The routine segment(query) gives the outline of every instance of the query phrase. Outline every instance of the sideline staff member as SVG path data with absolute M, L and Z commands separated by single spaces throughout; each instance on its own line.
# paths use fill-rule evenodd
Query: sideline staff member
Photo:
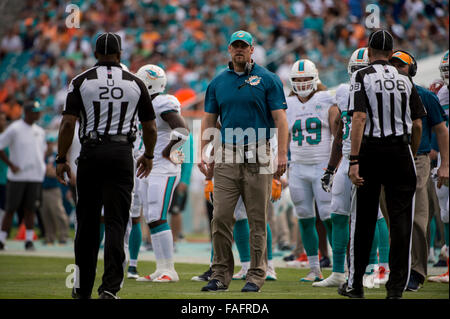
M 422 118 L 422 133 L 420 145 L 415 159 L 415 163 L 417 179 L 413 228 L 412 239 L 411 264 L 411 273 L 408 285 L 407 290 L 412 291 L 417 291 L 427 276 L 427 270 L 429 245 L 427 233 L 429 222 L 429 211 L 428 180 L 430 177 L 430 159 L 428 155 L 431 150 L 431 144 L 432 132 L 435 132 L 438 145 L 442 155 L 438 173 L 439 178 L 448 182 L 448 151 L 449 145 L 448 130 L 446 126 L 446 116 L 437 96 L 430 91 L 416 84 L 415 86 L 428 115 Z M 390 63 L 399 70 L 409 74 L 412 77 L 416 76 L 417 64 L 413 56 L 406 51 L 398 50 L 392 56 Z
M 105 269 L 101 285 L 98 289 L 100 299 L 116 299 L 116 293 L 120 290 L 123 281 L 125 256 L 124 247 L 124 238 L 130 214 L 131 196 L 134 180 L 132 148 L 136 130 L 136 113 L 142 124 L 145 153 L 137 160 L 137 176 L 141 178 L 149 175 L 152 167 L 153 152 L 156 141 L 155 115 L 149 94 L 143 82 L 138 77 L 120 68 L 121 40 L 117 34 L 105 33 L 97 38 L 94 54 L 98 62 L 95 66 L 75 77 L 71 82 L 59 131 L 57 164 L 57 175 L 60 182 L 66 184 L 65 173 L 70 177 L 70 167 L 66 159 L 67 152 L 72 142 L 76 120 L 80 117 L 80 126 L 79 135 L 82 146 L 78 160 L 77 175 L 77 185 L 78 199 L 76 210 L 75 262 L 78 268 L 75 284 L 72 294 L 73 298 L 90 298 L 95 278 L 100 235 L 100 218 L 102 205 L 104 207 L 105 235 Z
M 350 270 L 348 282 L 343 284 L 338 290 L 339 294 L 353 298 L 364 298 L 362 280 L 369 258 L 377 218 L 381 185 L 384 187 L 390 226 L 391 245 L 389 258 L 390 276 L 386 286 L 388 299 L 399 299 L 406 287 L 410 271 L 410 253 L 413 211 L 413 201 L 416 185 L 416 176 L 413 158 L 419 146 L 422 128 L 422 117 L 426 115 L 425 109 L 411 80 L 407 74 L 400 72 L 388 62 L 393 52 L 393 39 L 390 33 L 384 30 L 379 30 L 372 33 L 369 39 L 369 66 L 354 73 L 351 82 L 349 111 L 353 113 L 352 120 L 351 145 L 349 176 L 356 187 L 353 187 L 352 217 L 350 245 Z
M 202 122 L 202 136 L 206 129 L 215 127 L 220 115 L 223 148 L 215 154 L 214 177 L 214 214 L 211 226 L 214 257 L 212 267 L 213 273 L 212 278 L 202 291 L 221 291 L 226 290 L 232 278 L 234 267 L 234 261 L 232 252 L 233 226 L 235 221 L 233 215 L 236 204 L 240 196 L 243 198 L 247 212 L 250 230 L 251 264 L 246 277 L 247 282 L 241 292 L 257 292 L 263 285 L 266 273 L 266 235 L 267 216 L 273 173 L 261 174 L 260 169 L 268 163 L 262 163 L 265 152 L 270 151 L 268 140 L 272 137 L 269 129 L 277 127 L 278 131 L 278 162 L 277 175 L 281 176 L 286 170 L 287 159 L 288 127 L 285 110 L 286 104 L 281 81 L 277 76 L 253 62 L 251 58 L 254 49 L 252 35 L 245 31 L 238 31 L 232 34 L 228 48 L 232 60 L 229 64 L 229 68 L 220 74 L 209 84 L 205 98 L 205 115 Z M 213 165 L 207 165 L 203 159 L 198 168 L 208 177 Z M 229 161 L 228 155 L 237 156 L 241 163 Z M 202 139 L 201 151 L 209 141 Z M 256 145 L 260 145 L 259 152 L 254 149 Z M 231 131 L 236 132 L 231 136 L 226 135 Z

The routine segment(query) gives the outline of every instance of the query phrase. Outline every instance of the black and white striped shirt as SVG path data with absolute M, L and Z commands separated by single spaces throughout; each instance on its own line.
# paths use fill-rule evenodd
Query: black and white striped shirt
M 81 142 L 91 131 L 96 132 L 100 135 L 125 135 L 136 132 L 136 114 L 141 122 L 155 119 L 155 115 L 150 97 L 144 83 L 141 80 L 131 73 L 122 69 L 119 63 L 103 63 L 98 63 L 93 67 L 75 77 L 71 82 L 69 88 L 65 106 L 62 115 L 67 114 L 74 115 L 80 118 L 79 138 Z
M 352 75 L 350 87 L 350 98 L 349 111 L 351 115 L 353 111 L 360 112 L 365 112 L 367 116 L 364 132 L 364 136 L 382 138 L 390 136 L 397 136 L 411 134 L 412 126 L 412 122 L 416 119 L 426 116 L 426 111 L 414 86 L 409 76 L 400 72 L 388 62 L 380 60 L 372 63 L 367 67 L 357 71 Z

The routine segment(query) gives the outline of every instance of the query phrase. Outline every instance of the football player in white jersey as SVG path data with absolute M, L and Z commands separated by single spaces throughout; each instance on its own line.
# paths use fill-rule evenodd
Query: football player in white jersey
M 288 106 L 287 115 L 290 132 L 290 146 L 291 160 L 289 170 L 289 180 L 290 194 L 295 207 L 295 212 L 298 220 L 303 243 L 309 261 L 310 271 L 306 277 L 299 280 L 303 282 L 312 282 L 321 281 L 323 277 L 320 268 L 318 249 L 319 245 L 314 207 L 314 200 L 317 204 L 318 213 L 327 230 L 327 236 L 331 235 L 331 194 L 324 191 L 321 186 L 321 177 L 330 155 L 332 140 L 332 136 L 336 131 L 336 125 L 334 120 L 338 113 L 335 99 L 324 87 L 319 80 L 319 75 L 314 63 L 309 60 L 305 59 L 296 61 L 290 71 L 290 83 L 293 91 L 286 101 Z
M 137 278 L 136 281 L 167 282 L 175 282 L 180 280 L 174 267 L 173 254 L 173 239 L 171 230 L 167 221 L 167 215 L 175 188 L 180 178 L 182 155 L 177 149 L 188 139 L 189 133 L 185 122 L 181 116 L 180 102 L 172 95 L 161 94 L 165 89 L 167 79 L 164 70 L 157 66 L 149 64 L 141 67 L 136 74 L 145 84 L 151 97 L 154 110 L 156 115 L 157 137 L 154 154 L 153 167 L 149 176 L 141 181 L 137 193 L 142 204 L 144 217 L 150 229 L 151 239 L 156 261 L 156 271 L 149 275 Z
M 439 181 L 437 176 L 441 174 L 437 172 L 437 168 L 435 168 L 432 173 L 436 182 L 436 192 L 439 202 L 441 217 L 444 224 L 445 236 L 445 243 L 447 247 L 447 255 L 448 257 L 449 237 L 449 195 L 448 178 L 446 182 Z M 440 103 L 444 110 L 447 116 L 447 126 L 448 128 L 449 106 L 449 51 L 447 50 L 441 60 L 440 66 L 439 66 L 441 77 L 444 82 L 444 84 L 437 93 Z M 449 283 L 449 272 L 447 269 L 447 272 L 438 276 L 433 276 L 428 278 L 428 281 L 436 282 Z M 432 144 L 434 149 L 438 149 L 435 135 L 434 134 Z M 441 157 L 438 153 L 438 166 L 441 170 Z M 447 256 L 447 267 L 449 263 Z M 448 175 L 448 166 L 447 168 L 447 177 Z

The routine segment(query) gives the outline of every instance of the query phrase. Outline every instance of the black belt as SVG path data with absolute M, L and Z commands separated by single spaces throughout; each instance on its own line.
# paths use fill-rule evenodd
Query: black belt
M 411 143 L 411 139 L 410 135 L 405 134 L 405 135 L 396 136 L 390 135 L 392 136 L 382 137 L 370 137 L 364 136 L 362 140 L 362 143 L 379 145 L 394 144 L 403 144 L 407 145 Z
M 130 144 L 133 142 L 132 141 L 128 135 L 103 135 L 91 134 L 91 136 L 86 137 L 82 139 L 81 143 L 84 145 L 85 144 L 103 144 L 112 142 L 113 143 L 117 143 Z

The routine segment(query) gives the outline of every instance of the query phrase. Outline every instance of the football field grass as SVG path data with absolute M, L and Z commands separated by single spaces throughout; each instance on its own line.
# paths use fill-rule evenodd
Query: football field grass
M 227 292 L 217 293 L 200 292 L 205 282 L 194 282 L 190 280 L 193 276 L 201 274 L 207 269 L 208 265 L 181 263 L 176 263 L 176 269 L 180 278 L 180 282 L 167 284 L 157 283 L 139 282 L 126 278 L 123 287 L 118 295 L 123 299 L 278 299 L 348 299 L 337 294 L 337 288 L 313 288 L 310 283 L 300 283 L 299 279 L 307 274 L 307 269 L 277 268 L 278 281 L 266 281 L 259 294 L 240 293 L 245 281 L 232 281 Z M 0 257 L 0 299 L 71 299 L 71 289 L 66 287 L 66 280 L 71 273 L 66 271 L 67 266 L 74 263 L 74 258 L 22 256 L 2 255 Z M 404 292 L 404 299 L 449 299 L 449 285 L 427 282 L 418 292 Z M 365 289 L 365 298 L 370 299 L 384 299 L 386 294 L 385 289 L 382 285 L 379 289 Z M 139 273 L 143 275 L 153 272 L 155 268 L 155 262 L 149 261 L 140 261 L 138 267 Z M 96 280 L 93 293 L 93 298 L 97 297 L 96 290 L 100 284 L 103 268 L 103 260 L 99 260 Z M 324 277 L 330 275 L 330 270 L 324 270 Z

